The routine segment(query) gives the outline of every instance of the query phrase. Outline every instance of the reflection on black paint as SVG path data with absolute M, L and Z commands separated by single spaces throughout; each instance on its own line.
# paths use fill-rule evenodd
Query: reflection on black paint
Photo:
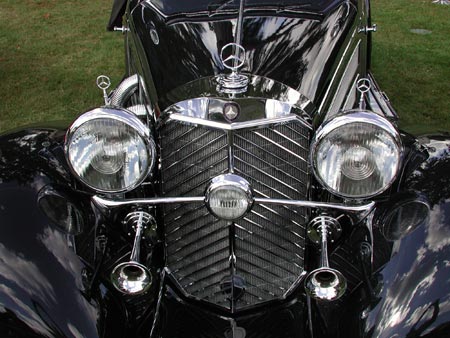
M 242 71 L 279 81 L 299 91 L 304 95 L 314 101 L 318 95 L 323 94 L 338 54 L 343 47 L 344 39 L 355 18 L 355 12 L 353 6 L 349 16 L 347 6 L 338 6 L 322 18 L 291 18 L 271 16 L 257 17 L 248 17 L 244 19 L 243 39 L 242 44 L 246 50 L 247 59 Z M 152 66 L 152 74 L 160 100 L 160 106 L 163 110 L 169 105 L 175 103 L 166 97 L 167 93 L 188 82 L 222 73 L 224 69 L 220 61 L 220 51 L 223 46 L 234 41 L 234 29 L 236 18 L 205 22 L 195 21 L 176 23 L 167 26 L 153 13 L 147 7 L 142 7 L 142 13 L 135 11 L 135 24 L 142 43 Z M 141 19 L 141 13 L 145 22 L 153 22 L 160 36 L 160 44 L 154 45 L 148 35 L 148 29 Z M 338 22 L 341 28 L 337 33 L 333 29 Z M 343 25 L 343 17 L 346 21 Z
M 435 139 L 428 142 L 430 157 L 421 167 L 414 172 L 407 182 L 408 188 L 423 192 L 430 202 L 430 215 L 427 221 L 402 239 L 394 242 L 393 250 L 391 259 L 381 271 L 384 286 L 380 300 L 377 304 L 373 304 L 365 323 L 365 337 L 443 337 L 449 333 L 450 313 L 450 180 L 449 141 Z

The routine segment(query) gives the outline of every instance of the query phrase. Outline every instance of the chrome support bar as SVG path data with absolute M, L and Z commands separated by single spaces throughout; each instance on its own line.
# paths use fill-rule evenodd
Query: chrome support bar
M 293 206 L 314 208 L 321 209 L 332 209 L 345 211 L 350 212 L 366 212 L 372 210 L 376 203 L 372 201 L 365 204 L 357 205 L 353 205 L 353 206 L 341 203 L 332 203 L 311 201 L 291 200 L 278 199 L 260 198 L 254 198 L 255 203 L 268 204 L 288 205 Z
M 167 197 L 147 198 L 123 200 L 113 200 L 104 198 L 96 195 L 92 197 L 92 201 L 100 210 L 107 211 L 115 208 L 133 206 L 144 206 L 142 205 L 152 206 L 162 204 L 200 203 L 205 203 L 205 196 L 197 197 Z M 355 213 L 372 211 L 376 203 L 372 201 L 365 204 L 357 205 L 349 205 L 341 203 L 333 203 L 309 201 L 280 199 L 260 198 L 255 198 L 253 202 L 260 204 L 271 204 L 284 205 L 322 209 L 332 209 Z

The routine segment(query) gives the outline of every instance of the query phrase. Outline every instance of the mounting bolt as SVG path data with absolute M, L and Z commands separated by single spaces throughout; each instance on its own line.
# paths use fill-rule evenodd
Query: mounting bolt
M 360 28 L 358 29 L 358 33 L 362 33 L 367 34 L 370 32 L 376 32 L 377 30 L 377 26 L 378 25 L 374 24 L 370 27 L 366 26 L 362 28 Z

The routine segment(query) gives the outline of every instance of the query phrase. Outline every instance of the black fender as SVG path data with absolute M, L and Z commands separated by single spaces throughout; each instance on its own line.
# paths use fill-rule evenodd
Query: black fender
M 61 146 L 65 132 L 65 128 L 34 128 L 0 136 L 0 337 L 100 337 L 106 335 L 106 303 L 111 302 L 107 297 L 89 289 L 85 277 L 90 268 L 76 253 L 74 247 L 76 231 L 65 229 L 57 224 L 60 211 L 53 209 L 47 214 L 39 203 L 39 199 L 48 194 L 50 187 L 71 187 L 72 183 L 63 159 L 57 155 L 62 151 Z M 115 336 L 120 336 L 122 319 L 115 318 Z M 75 197 L 74 204 L 82 203 Z
M 352 336 L 369 337 L 450 337 L 450 137 L 446 135 L 438 136 L 418 138 L 420 142 L 427 150 L 430 156 L 405 180 L 404 189 L 415 192 L 420 199 L 426 200 L 429 207 L 429 213 L 415 229 L 400 229 L 405 232 L 400 237 L 398 231 L 388 233 L 393 229 L 383 229 L 383 224 L 379 224 L 381 231 L 387 234 L 391 247 L 390 260 L 376 273 L 376 281 L 373 286 L 375 291 L 369 302 L 361 303 L 362 297 L 355 297 L 354 308 L 358 309 L 354 323 L 359 323 L 358 334 L 354 331 L 348 334 Z M 416 210 L 411 209 L 397 221 L 400 227 L 407 223 L 406 218 L 411 217 Z

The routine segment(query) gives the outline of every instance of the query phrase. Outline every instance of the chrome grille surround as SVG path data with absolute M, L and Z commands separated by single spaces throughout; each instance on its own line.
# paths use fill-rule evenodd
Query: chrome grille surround
M 211 215 L 203 203 L 169 204 L 163 206 L 166 249 L 166 265 L 171 277 L 186 296 L 208 302 L 234 312 L 268 301 L 285 298 L 300 281 L 304 274 L 305 225 L 308 217 L 306 208 L 292 206 L 255 204 L 250 213 L 240 220 L 233 222 L 220 220 Z M 161 149 L 161 190 L 163 197 L 203 196 L 209 180 L 218 175 L 232 172 L 250 181 L 256 197 L 265 198 L 307 200 L 309 177 L 308 165 L 310 126 L 296 115 L 284 118 L 241 124 L 233 124 L 228 128 L 220 128 L 221 124 L 211 125 L 200 119 L 189 119 L 173 114 L 159 129 Z

